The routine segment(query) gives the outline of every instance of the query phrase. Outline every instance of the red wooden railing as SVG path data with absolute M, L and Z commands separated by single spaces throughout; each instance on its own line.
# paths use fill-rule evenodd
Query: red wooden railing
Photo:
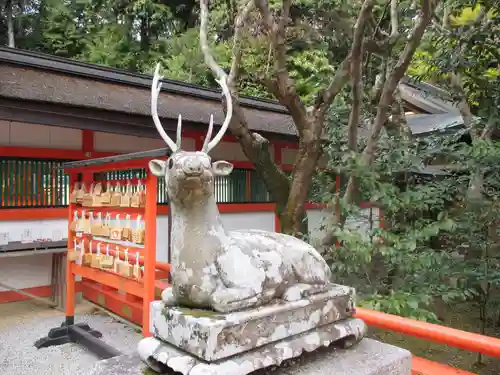
M 363 320 L 370 326 L 376 327 L 435 342 L 466 350 L 500 358 L 500 339 L 463 331 L 442 326 L 383 313 L 367 309 L 358 308 L 355 316 Z M 474 375 L 472 373 L 418 357 L 413 357 L 412 370 L 414 375 Z

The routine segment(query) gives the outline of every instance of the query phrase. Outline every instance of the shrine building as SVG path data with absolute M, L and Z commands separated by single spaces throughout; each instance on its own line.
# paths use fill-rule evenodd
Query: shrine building
M 154 126 L 150 111 L 150 90 L 152 77 L 42 54 L 0 47 L 0 282 L 44 298 L 54 293 L 54 282 L 61 271 L 60 256 L 65 252 L 68 227 L 68 205 L 70 190 L 67 176 L 58 167 L 61 163 L 156 149 L 165 147 Z M 236 167 L 231 175 L 216 182 L 216 197 L 226 229 L 250 229 L 277 230 L 279 224 L 275 212 L 275 205 L 233 136 L 228 133 L 211 153 L 213 159 L 230 161 Z M 183 118 L 182 149 L 187 150 L 200 150 L 207 130 L 210 114 L 214 115 L 216 129 L 224 118 L 219 91 L 165 79 L 159 99 L 158 110 L 163 126 L 174 140 L 178 114 Z M 283 106 L 274 101 L 242 97 L 241 104 L 250 128 L 270 140 L 272 156 L 285 172 L 292 169 L 297 148 L 297 143 L 292 119 Z M 427 134 L 437 127 L 460 124 L 461 119 L 455 107 L 431 94 L 435 88 L 425 85 L 416 85 L 406 82 L 401 84 L 401 92 L 412 131 L 416 134 Z M 320 238 L 319 228 L 323 214 L 315 204 L 306 204 L 312 238 Z M 167 230 L 157 231 L 157 260 L 166 261 Z M 380 214 L 375 207 L 367 207 L 364 221 L 356 224 L 361 228 L 377 225 Z M 165 195 L 159 192 L 157 227 L 167 227 Z M 21 300 L 27 298 L 15 291 L 0 288 L 0 303 Z M 107 172 L 106 178 L 113 178 L 113 172 Z

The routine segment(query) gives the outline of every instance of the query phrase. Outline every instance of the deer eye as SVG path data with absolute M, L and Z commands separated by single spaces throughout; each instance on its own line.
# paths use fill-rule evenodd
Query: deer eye
M 173 159 L 169 159 L 168 164 L 168 168 L 171 169 L 173 168 L 174 162 L 173 164 Z

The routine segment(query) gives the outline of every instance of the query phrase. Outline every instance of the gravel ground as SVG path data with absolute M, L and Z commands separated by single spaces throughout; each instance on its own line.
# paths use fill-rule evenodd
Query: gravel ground
M 45 348 L 38 350 L 33 346 L 35 341 L 42 337 L 47 335 L 50 329 L 59 326 L 63 320 L 63 314 L 52 310 L 29 314 L 20 314 L 18 319 L 14 316 L 6 316 L 0 307 L 0 321 L 10 320 L 8 325 L 0 324 L 0 375 L 74 375 L 87 372 L 99 359 L 79 345 L 73 344 L 67 344 L 56 347 Z M 89 314 L 88 312 L 84 315 L 77 315 L 76 322 L 87 322 L 92 328 L 100 331 L 103 335 L 103 340 L 126 354 L 134 352 L 141 337 L 135 330 L 107 316 L 99 314 Z

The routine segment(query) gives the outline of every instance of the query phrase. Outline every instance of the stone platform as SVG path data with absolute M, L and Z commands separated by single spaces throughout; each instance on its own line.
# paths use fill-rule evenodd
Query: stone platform
M 340 349 L 331 347 L 320 349 L 312 353 L 307 353 L 296 359 L 283 362 L 279 368 L 273 368 L 256 371 L 251 375 L 377 375 L 411 375 L 411 354 L 406 350 L 365 338 L 357 345 L 348 349 Z M 98 362 L 91 371 L 78 375 L 155 375 L 141 360 L 138 354 L 125 355 Z M 163 373 L 173 375 L 173 371 Z
M 153 336 L 171 346 L 191 354 L 199 359 L 209 362 L 226 358 L 301 334 L 316 328 L 330 325 L 333 323 L 347 319 L 353 315 L 355 303 L 355 293 L 353 288 L 334 284 L 327 292 L 310 296 L 294 302 L 279 301 L 254 309 L 233 313 L 223 314 L 205 310 L 198 310 L 175 307 L 165 307 L 161 301 L 156 301 L 151 304 L 150 317 L 151 332 Z M 362 338 L 364 329 L 360 328 L 363 323 L 346 323 L 335 326 L 330 334 L 322 333 L 326 340 L 331 342 L 343 338 L 340 332 Z M 332 336 L 333 330 L 337 333 Z
M 342 347 L 348 347 L 353 345 L 363 338 L 366 332 L 366 327 L 364 322 L 358 319 L 349 318 L 322 326 L 303 333 L 293 335 L 281 340 L 272 342 L 254 349 L 242 352 L 228 358 L 207 362 L 181 350 L 175 346 L 152 337 L 141 340 L 138 345 L 138 352 L 143 361 L 147 363 L 149 367 L 157 371 L 168 368 L 184 375 L 247 375 L 257 370 L 281 364 L 283 361 L 301 356 L 305 352 L 311 352 L 319 348 L 333 344 Z M 242 349 L 237 347 L 230 347 L 234 350 Z

